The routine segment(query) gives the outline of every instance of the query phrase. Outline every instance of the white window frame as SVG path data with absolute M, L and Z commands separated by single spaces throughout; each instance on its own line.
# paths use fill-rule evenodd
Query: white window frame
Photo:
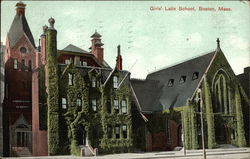
M 76 103 L 77 106 L 80 107 L 82 106 L 82 100 L 79 98 L 77 98 Z
M 14 59 L 14 69 L 18 69 L 18 59 Z
M 125 114 L 127 113 L 127 101 L 126 100 L 122 100 L 122 113 Z
M 73 74 L 69 73 L 68 72 L 68 76 L 69 80 L 68 78 L 68 83 L 71 87 L 73 84 Z
M 113 76 L 113 86 L 114 88 L 118 88 L 119 84 L 118 86 L 118 77 L 117 76 Z
M 67 99 L 66 98 L 62 98 L 62 109 L 66 109 L 67 107 Z
M 92 110 L 95 112 L 97 112 L 97 100 L 96 99 L 92 99 L 91 102 L 92 106 Z
M 97 84 L 96 79 L 96 77 L 92 77 L 91 82 L 92 87 L 95 88 Z
M 121 126 L 117 125 L 115 127 L 115 138 L 118 139 L 120 138 L 120 127 Z M 116 137 L 116 135 L 119 135 L 119 138 Z
M 126 137 L 124 135 L 123 133 L 123 139 L 124 138 L 128 138 L 128 132 L 127 125 L 122 125 L 122 132 L 124 132 L 122 133 L 126 132 Z
M 114 99 L 113 103 L 114 101 L 114 109 L 115 113 L 119 113 L 119 100 L 118 99 Z M 115 111 L 118 110 L 118 112 Z

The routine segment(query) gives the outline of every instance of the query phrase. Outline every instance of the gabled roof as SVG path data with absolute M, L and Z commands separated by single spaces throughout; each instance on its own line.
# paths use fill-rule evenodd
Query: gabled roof
M 138 82 L 137 80 L 131 80 L 133 88 L 141 106 L 143 111 L 155 111 L 173 108 L 176 107 L 185 106 L 188 98 L 191 98 L 193 94 L 198 86 L 203 76 L 216 53 L 214 50 L 213 52 L 203 55 L 181 63 L 149 74 L 145 81 Z M 192 79 L 194 72 L 198 72 L 199 74 L 197 79 Z M 169 88 L 168 84 L 169 80 L 174 80 L 173 86 Z M 180 83 L 181 76 L 185 76 L 186 78 L 184 83 Z
M 68 46 L 63 49 L 63 51 L 75 52 L 80 53 L 90 54 L 90 53 L 78 47 L 71 44 L 68 45 Z
M 25 17 L 26 16 L 22 14 L 20 15 L 17 14 L 14 19 L 10 28 L 9 33 L 8 31 L 8 36 L 10 43 L 10 47 L 12 47 L 19 41 L 23 34 L 25 34 L 26 35 L 33 46 L 35 49 L 35 44 L 33 36 L 30 30 L 29 26 Z
M 101 36 L 96 30 L 95 33 L 90 37 L 92 38 L 97 37 L 95 38 L 100 38 Z

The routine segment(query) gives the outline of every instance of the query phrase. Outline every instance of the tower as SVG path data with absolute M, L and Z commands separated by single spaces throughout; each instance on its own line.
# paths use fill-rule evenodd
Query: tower
M 33 36 L 31 32 L 25 16 L 25 7 L 26 5 L 22 2 L 18 2 L 16 5 L 16 14 L 13 21 L 9 31 L 7 35 L 6 43 L 5 62 L 5 95 L 3 107 L 3 117 L 4 123 L 3 128 L 5 140 L 3 146 L 4 156 L 11 156 L 20 153 L 24 151 L 31 153 L 32 137 L 32 132 L 31 128 L 32 122 L 32 97 L 32 88 L 31 90 L 32 82 L 32 69 L 34 68 L 35 58 L 37 52 Z M 17 147 L 21 147 L 19 152 L 17 152 Z

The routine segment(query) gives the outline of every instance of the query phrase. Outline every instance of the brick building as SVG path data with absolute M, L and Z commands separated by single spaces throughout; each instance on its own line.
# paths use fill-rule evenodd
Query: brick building
M 4 96 L 4 57 L 5 47 L 2 43 L 1 41 L 0 56 L 0 156 L 3 156 L 3 124 L 2 126 L 3 122 L 2 118 L 3 116 L 3 111 L 2 107 Z
M 16 4 L 16 15 L 9 30 L 6 42 L 5 69 L 5 75 L 6 87 L 3 110 L 4 114 L 4 156 L 32 156 L 70 154 L 81 155 L 95 155 L 97 148 L 100 153 L 125 152 L 131 151 L 133 146 L 132 130 L 130 89 L 129 85 L 130 73 L 122 69 L 122 57 L 119 45 L 117 51 L 116 67 L 112 69 L 105 60 L 103 44 L 101 40 L 101 35 L 96 31 L 91 37 L 91 44 L 90 51 L 86 51 L 71 44 L 60 50 L 57 49 L 57 32 L 54 26 L 55 20 L 52 18 L 49 19 L 49 27 L 43 26 L 43 33 L 40 38 L 38 47 L 36 47 L 33 36 L 31 32 L 25 16 L 25 4 L 21 2 Z

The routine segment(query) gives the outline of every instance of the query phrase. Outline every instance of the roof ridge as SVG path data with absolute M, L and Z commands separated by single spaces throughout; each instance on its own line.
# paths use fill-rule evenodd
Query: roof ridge
M 149 72 L 148 75 L 152 75 L 151 74 L 159 72 L 164 70 L 178 65 L 184 63 L 195 59 L 201 57 L 212 53 L 216 53 L 216 50 L 214 50 L 212 51 L 200 54 L 197 55 L 183 60 L 179 61 L 167 66 L 165 66 L 156 70 L 156 71 Z

